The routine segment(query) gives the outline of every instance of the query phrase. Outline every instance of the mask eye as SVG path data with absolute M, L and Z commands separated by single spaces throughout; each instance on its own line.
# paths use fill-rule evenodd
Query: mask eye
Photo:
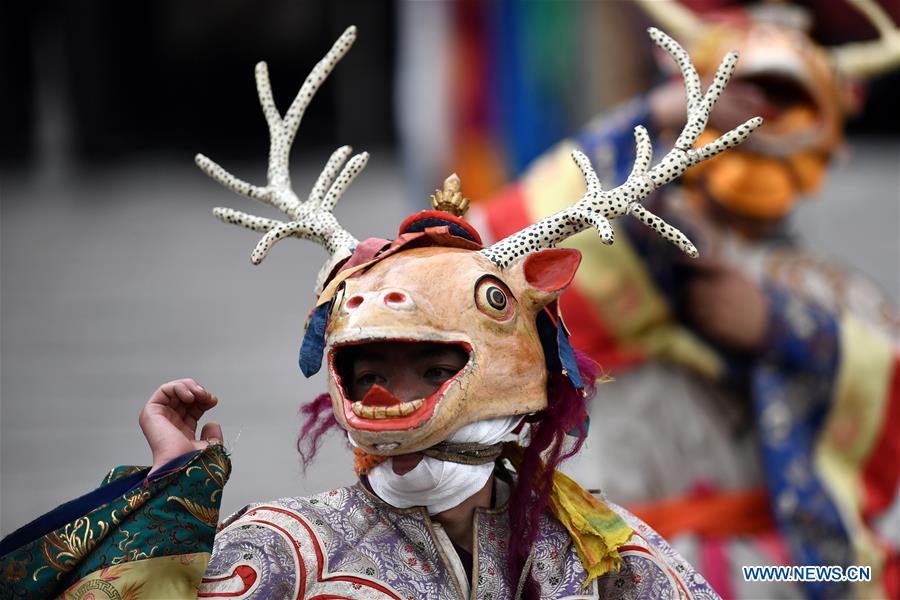
M 507 286 L 499 280 L 491 276 L 483 276 L 475 285 L 475 302 L 480 311 L 493 318 L 502 321 L 508 320 L 513 315 L 515 307 L 515 301 Z

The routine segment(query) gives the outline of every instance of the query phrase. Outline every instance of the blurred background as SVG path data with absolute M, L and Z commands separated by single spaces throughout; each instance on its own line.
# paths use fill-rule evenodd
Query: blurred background
M 310 493 L 354 481 L 350 453 L 339 435 L 330 436 L 312 467 L 303 474 L 294 445 L 299 427 L 298 407 L 326 389 L 322 374 L 305 381 L 297 367 L 297 354 L 323 250 L 301 241 L 279 245 L 259 268 L 248 262 L 259 235 L 218 223 L 209 211 L 219 205 L 276 216 L 210 181 L 191 163 L 200 150 L 246 181 L 264 183 L 268 138 L 252 79 L 255 61 L 268 60 L 276 102 L 284 111 L 308 72 L 348 24 L 359 26 L 357 44 L 318 93 L 299 130 L 292 160 L 294 187 L 301 196 L 310 188 L 331 150 L 344 143 L 373 156 L 335 212 L 356 237 L 392 237 L 405 214 L 426 207 L 427 197 L 455 169 L 473 201 L 490 196 L 554 143 L 578 130 L 591 117 L 647 89 L 662 77 L 645 29 L 650 21 L 627 1 L 563 2 L 464 1 L 460 2 L 266 1 L 49 1 L 0 3 L 0 227 L 2 262 L 0 285 L 0 534 L 5 535 L 32 518 L 94 487 L 112 465 L 148 464 L 150 457 L 137 425 L 137 414 L 153 390 L 164 381 L 191 375 L 222 399 L 214 417 L 223 427 L 235 468 L 223 500 L 223 516 L 252 500 Z M 792 222 L 805 244 L 869 274 L 896 303 L 900 294 L 900 123 L 895 113 L 900 77 L 896 71 L 868 82 L 861 112 L 849 124 L 847 141 L 818 199 L 800 207 Z M 815 7 L 814 36 L 826 45 L 873 37 L 874 29 L 841 0 L 806 2 Z M 900 4 L 884 0 L 880 2 L 900 23 Z

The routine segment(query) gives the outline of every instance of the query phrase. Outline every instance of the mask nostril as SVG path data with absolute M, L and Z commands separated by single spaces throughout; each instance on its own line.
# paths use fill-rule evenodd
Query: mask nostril
M 387 304 L 398 304 L 406 302 L 406 297 L 404 293 L 394 291 L 389 293 L 384 296 L 384 302 Z
M 363 303 L 364 299 L 361 295 L 356 295 L 349 298 L 346 302 L 346 307 L 349 309 L 354 309 L 358 307 Z

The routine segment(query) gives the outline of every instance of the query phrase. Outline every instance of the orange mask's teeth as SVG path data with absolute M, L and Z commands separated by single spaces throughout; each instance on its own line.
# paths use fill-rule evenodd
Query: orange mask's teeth
M 361 401 L 362 406 L 377 407 L 391 407 L 402 404 L 402 401 L 378 384 L 373 384 Z
M 355 402 L 351 404 L 352 411 L 359 417 L 370 419 L 384 419 L 397 418 L 410 415 L 420 408 L 424 405 L 424 399 L 417 399 L 406 402 L 400 402 L 391 406 L 377 405 L 366 405 L 361 402 Z

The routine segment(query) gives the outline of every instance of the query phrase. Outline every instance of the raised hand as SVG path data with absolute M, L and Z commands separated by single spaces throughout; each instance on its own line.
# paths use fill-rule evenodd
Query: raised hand
M 217 397 L 198 384 L 193 378 L 183 378 L 165 383 L 154 392 L 140 413 L 139 422 L 142 431 L 150 446 L 153 458 L 152 473 L 168 462 L 191 451 L 204 449 L 211 444 L 223 443 L 223 436 L 221 428 L 216 422 L 209 422 L 203 427 L 198 441 L 197 436 L 197 425 L 203 414 L 219 403 Z
M 767 297 L 760 287 L 735 267 L 716 259 L 692 261 L 695 274 L 687 284 L 686 290 L 687 296 L 688 316 L 699 330 L 713 340 L 735 351 L 756 352 L 762 348 L 769 325 L 769 303 Z

